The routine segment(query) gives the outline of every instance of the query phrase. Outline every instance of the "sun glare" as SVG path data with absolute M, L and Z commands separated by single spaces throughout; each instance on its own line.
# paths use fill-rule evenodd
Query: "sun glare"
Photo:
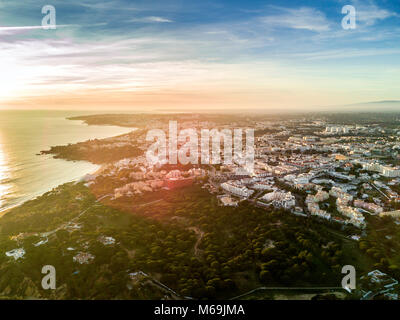
M 2 145 L 0 140 L 0 207 L 1 207 L 4 201 L 4 197 L 7 193 L 7 191 L 9 188 L 9 187 L 6 183 L 5 185 L 5 181 L 7 177 L 7 167 L 6 160 Z

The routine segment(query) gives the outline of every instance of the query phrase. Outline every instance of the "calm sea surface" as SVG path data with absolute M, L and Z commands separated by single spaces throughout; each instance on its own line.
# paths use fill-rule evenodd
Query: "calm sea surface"
M 80 121 L 67 120 L 66 117 L 90 114 L 94 112 L 40 111 L 18 111 L 0 110 L 0 212 L 8 208 L 33 198 L 63 183 L 75 180 L 90 172 L 97 170 L 98 166 L 82 161 L 75 162 L 58 159 L 54 159 L 49 155 L 37 155 L 40 151 L 56 145 L 62 145 L 84 141 L 89 139 L 109 137 L 129 132 L 134 129 L 111 126 L 89 126 Z

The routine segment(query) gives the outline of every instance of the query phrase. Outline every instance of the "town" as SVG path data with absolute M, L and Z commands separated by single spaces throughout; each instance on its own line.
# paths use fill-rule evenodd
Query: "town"
M 101 164 L 100 169 L 77 182 L 84 188 L 72 199 L 72 203 L 84 203 L 86 191 L 96 199 L 89 207 L 84 207 L 69 219 L 38 232 L 11 234 L 10 239 L 19 243 L 32 237 L 32 246 L 43 248 L 58 239 L 68 239 L 60 234 L 75 234 L 78 242 L 65 241 L 65 249 L 73 264 L 72 274 L 78 276 L 82 268 L 97 263 L 99 252 L 95 253 L 92 248 L 101 243 L 104 248 L 119 248 L 131 255 L 134 250 L 128 250 L 126 241 L 115 232 L 97 230 L 90 239 L 77 235 L 87 229 L 88 215 L 94 220 L 99 206 L 118 210 L 119 214 L 130 213 L 163 223 L 181 224 L 184 230 L 190 231 L 190 240 L 184 245 L 194 244 L 194 259 L 202 261 L 201 254 L 205 242 L 204 222 L 206 217 L 200 218 L 203 224 L 188 225 L 189 218 L 178 214 L 176 208 L 157 209 L 157 205 L 168 203 L 170 197 L 176 197 L 195 187 L 208 195 L 208 201 L 215 202 L 223 210 L 256 210 L 279 227 L 286 220 L 326 228 L 343 243 L 355 244 L 378 261 L 360 279 L 363 286 L 357 291 L 360 299 L 371 299 L 378 296 L 397 300 L 399 268 L 372 244 L 369 236 L 384 237 L 384 243 L 393 243 L 393 232 L 386 234 L 382 230 L 400 225 L 400 169 L 398 165 L 400 157 L 400 121 L 396 118 L 378 120 L 367 114 L 358 122 L 353 118 L 318 115 L 296 116 L 264 120 L 260 117 L 246 118 L 210 115 L 177 115 L 177 130 L 193 129 L 199 132 L 205 129 L 254 129 L 254 163 L 249 168 L 245 152 L 240 152 L 239 161 L 224 163 L 223 138 L 218 152 L 221 162 L 212 164 L 199 161 L 195 164 L 170 163 L 163 153 L 158 161 L 155 152 L 150 163 L 145 156 L 150 144 L 146 136 L 148 131 L 155 128 L 168 132 L 170 116 L 150 116 L 141 127 L 128 134 L 102 140 L 96 140 L 65 146 L 56 147 L 45 153 L 71 160 L 87 160 Z M 148 281 L 171 297 L 180 298 L 199 294 L 193 289 L 183 289 L 181 294 L 169 279 L 175 277 L 170 270 L 165 284 L 151 272 L 152 267 L 146 267 L 136 262 L 137 269 L 128 269 L 126 275 L 135 283 L 140 279 Z M 28 247 L 10 245 L 3 255 L 19 263 L 28 255 Z M 343 261 L 342 251 L 335 249 L 329 261 L 333 270 L 340 270 L 337 261 Z M 263 263 L 260 273 L 261 282 L 265 278 L 275 281 L 270 270 L 273 264 Z M 276 240 L 266 239 L 260 250 L 269 253 L 277 249 Z M 301 250 L 297 259 L 306 259 L 302 266 L 306 271 L 313 258 Z M 214 296 L 213 290 L 215 275 L 207 284 L 207 296 Z M 119 119 L 126 126 L 134 126 L 135 120 L 125 116 Z M 118 121 L 118 115 L 101 118 L 104 124 Z M 390 286 L 381 288 L 377 284 L 382 279 L 391 278 Z M 337 248 L 333 241 L 323 240 L 322 248 Z M 219 262 L 207 257 L 215 270 Z M 53 191 L 46 196 L 54 197 L 64 191 Z M 177 149 L 188 142 L 180 139 L 177 144 Z M 246 146 L 245 137 L 241 137 L 239 145 Z M 385 228 L 376 229 L 375 224 L 385 224 Z M 225 261 L 225 270 L 234 270 Z M 305 247 L 310 246 L 309 242 L 304 242 Z M 202 157 L 203 150 L 196 155 Z M 92 115 L 86 121 L 94 120 Z M 126 151 L 118 153 L 121 147 Z M 225 283 L 232 283 L 228 277 Z M 164 211 L 172 212 L 169 216 Z
M 376 125 L 342 125 L 320 120 L 309 121 L 304 118 L 277 123 L 272 121 L 257 121 L 246 123 L 245 130 L 253 124 L 256 131 L 254 169 L 250 172 L 238 164 L 190 165 L 185 169 L 178 165 L 171 167 L 162 154 L 160 160 L 150 163 L 142 156 L 122 160 L 106 165 L 95 175 L 87 176 L 88 185 L 93 185 L 99 176 L 103 184 L 106 179 L 117 180 L 121 186 L 110 191 L 114 200 L 123 197 L 132 197 L 162 189 L 174 189 L 190 185 L 196 181 L 204 181 L 203 186 L 212 193 L 217 194 L 223 205 L 237 205 L 239 201 L 249 200 L 254 206 L 283 208 L 295 214 L 323 219 L 344 225 L 351 224 L 362 230 L 365 226 L 365 216 L 372 215 L 398 217 L 400 205 L 399 187 L 400 177 L 400 167 L 396 166 L 400 158 L 400 128 L 390 130 Z M 189 128 L 212 128 L 217 123 L 209 122 L 187 121 L 179 123 L 182 130 Z M 139 137 L 138 141 L 142 140 L 142 149 L 147 150 L 143 137 Z M 219 152 L 221 159 L 225 153 L 222 147 Z M 157 123 L 162 130 L 168 124 Z M 259 134 L 264 131 L 271 133 Z M 223 125 L 220 130 L 227 128 Z

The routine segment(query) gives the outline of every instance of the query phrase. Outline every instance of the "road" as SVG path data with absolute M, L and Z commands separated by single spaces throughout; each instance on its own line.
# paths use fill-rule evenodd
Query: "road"
M 199 255 L 199 251 L 198 247 L 204 235 L 204 232 L 199 229 L 200 228 L 194 227 L 190 227 L 189 230 L 191 230 L 195 232 L 197 234 L 198 238 L 194 246 L 194 255 L 197 256 Z
M 75 217 L 71 219 L 71 220 L 64 223 L 60 226 L 53 230 L 43 233 L 40 234 L 41 237 L 47 237 L 52 234 L 62 229 L 64 229 L 71 223 L 77 220 L 78 219 L 98 202 L 103 199 L 107 197 L 112 196 L 111 194 L 107 194 L 97 199 L 94 204 L 90 206 L 82 211 Z
M 229 299 L 230 300 L 235 300 L 258 291 L 265 290 L 345 290 L 341 287 L 259 287 L 240 295 Z

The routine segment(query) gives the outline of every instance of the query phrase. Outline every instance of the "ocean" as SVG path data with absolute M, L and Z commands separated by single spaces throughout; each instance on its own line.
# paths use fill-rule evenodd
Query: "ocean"
M 69 143 L 74 143 L 96 138 L 100 139 L 130 132 L 135 129 L 112 126 L 88 126 L 81 121 L 67 120 L 66 117 L 90 114 L 95 114 L 95 112 L 76 111 L 0 110 L 0 212 L 44 193 L 61 184 L 79 179 L 86 174 L 96 171 L 99 166 L 83 161 L 72 162 L 59 159 L 53 159 L 51 155 L 38 155 L 41 150 L 46 150 L 55 145 L 65 145 Z

